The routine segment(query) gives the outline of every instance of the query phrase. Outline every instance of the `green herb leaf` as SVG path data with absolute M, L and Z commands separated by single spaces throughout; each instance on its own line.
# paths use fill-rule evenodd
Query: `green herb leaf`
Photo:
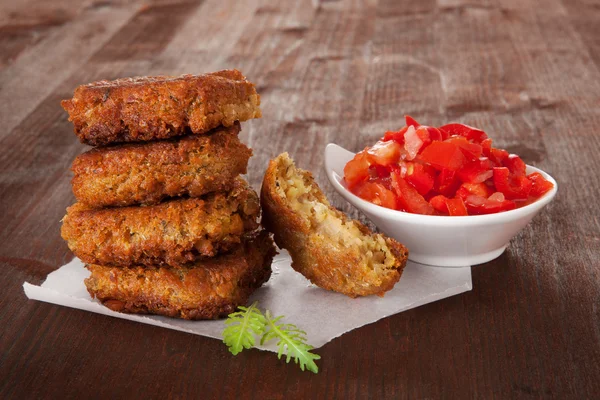
M 279 323 L 283 316 L 273 317 L 268 309 L 265 317 L 257 306 L 255 301 L 249 308 L 238 306 L 239 311 L 230 314 L 225 322 L 226 326 L 223 332 L 223 341 L 228 347 L 230 352 L 235 356 L 245 348 L 249 349 L 255 346 L 255 336 L 261 336 L 261 344 L 274 339 L 278 339 L 278 358 L 285 354 L 287 364 L 293 358 L 303 371 L 306 369 L 318 374 L 318 367 L 314 361 L 320 359 L 319 355 L 309 352 L 314 348 L 306 343 L 306 333 L 293 324 Z
M 284 316 L 272 317 L 269 310 L 266 310 L 266 316 L 267 330 L 263 335 L 261 339 L 261 344 L 273 339 L 278 339 L 278 358 L 285 354 L 287 364 L 293 358 L 296 364 L 298 364 L 303 372 L 305 368 L 314 373 L 318 373 L 318 367 L 314 361 L 320 359 L 319 355 L 309 352 L 314 348 L 306 343 L 306 333 L 293 324 L 278 323 Z
M 257 306 L 257 302 L 255 302 L 249 307 L 237 307 L 241 310 L 228 315 L 228 319 L 225 321 L 226 327 L 223 332 L 223 341 L 228 347 L 230 352 L 235 356 L 244 349 L 248 349 L 254 347 L 255 343 L 255 335 L 259 336 L 263 334 L 266 326 L 266 320 L 262 313 Z

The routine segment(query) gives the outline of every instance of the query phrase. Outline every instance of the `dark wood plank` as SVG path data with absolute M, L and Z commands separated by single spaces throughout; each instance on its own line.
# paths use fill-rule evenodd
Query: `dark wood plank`
M 598 57 L 600 5 L 594 0 L 559 1 L 493 0 L 476 3 L 464 0 L 412 1 L 289 1 L 165 0 L 144 3 L 63 0 L 51 3 L 31 0 L 0 5 L 0 116 L 4 129 L 0 134 L 0 278 L 0 384 L 1 398 L 300 398 L 595 398 L 600 392 L 600 226 L 596 204 L 600 193 L 600 134 L 600 66 Z M 346 334 L 320 349 L 319 375 L 307 374 L 267 353 L 254 350 L 232 357 L 219 341 L 27 300 L 20 287 L 24 281 L 36 283 L 72 257 L 59 234 L 60 220 L 72 200 L 69 165 L 82 150 L 59 104 L 79 83 L 132 75 L 193 73 L 237 67 L 260 87 L 265 117 L 244 124 L 241 138 L 255 149 L 248 177 L 257 189 L 269 158 L 287 150 L 300 166 L 311 170 L 334 204 L 356 218 L 365 219 L 330 188 L 323 171 L 323 146 L 332 141 L 356 151 L 373 142 L 386 130 L 402 126 L 404 113 L 435 126 L 453 119 L 484 128 L 500 146 L 522 155 L 526 161 L 551 173 L 559 182 L 559 195 L 511 244 L 500 258 L 472 269 L 474 291 L 396 315 Z

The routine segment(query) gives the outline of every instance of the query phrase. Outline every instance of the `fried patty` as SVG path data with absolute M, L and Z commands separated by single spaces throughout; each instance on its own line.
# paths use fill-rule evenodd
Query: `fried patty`
M 113 81 L 101 81 L 79 86 L 75 91 L 73 99 L 61 101 L 63 107 L 69 114 L 69 121 L 73 121 L 75 133 L 83 143 L 95 146 L 113 143 L 164 139 L 185 134 L 190 131 L 196 134 L 202 134 L 220 125 L 232 126 L 235 121 L 242 121 L 261 117 L 260 98 L 254 85 L 250 82 L 237 70 L 226 70 L 202 75 L 185 75 L 178 77 L 143 77 L 118 79 Z
M 278 246 L 287 249 L 291 255 L 293 268 L 319 287 L 341 293 L 353 297 L 376 294 L 381 296 L 393 287 L 400 278 L 408 256 L 408 251 L 402 244 L 381 234 L 373 233 L 369 228 L 357 221 L 349 218 L 331 205 L 309 172 L 297 168 L 286 152 L 269 162 L 262 186 L 261 201 L 263 212 L 262 224 L 272 233 Z
M 187 267 L 157 267 L 135 266 L 125 268 L 90 265 L 85 266 L 91 271 L 91 276 L 84 281 L 91 296 L 97 298 L 107 307 L 115 311 L 130 313 L 156 314 L 186 319 L 214 319 L 225 316 L 234 311 L 238 306 L 246 304 L 249 297 L 255 290 L 268 280 L 271 274 L 271 262 L 276 252 L 270 235 L 264 231 L 257 236 L 246 241 L 230 253 L 194 263 Z
M 237 122 L 229 128 L 221 127 L 214 130 L 208 135 L 189 135 L 181 138 L 146 143 L 124 144 L 107 147 L 95 148 L 78 156 L 73 162 L 72 169 L 74 176 L 72 183 L 73 191 L 78 201 L 91 207 L 122 206 L 137 204 L 155 204 L 167 197 L 183 196 L 198 197 L 204 194 L 216 191 L 227 191 L 232 188 L 236 176 L 246 173 L 248 161 L 252 154 L 251 150 L 237 139 L 241 126 Z
M 211 257 L 231 249 L 240 242 L 242 234 L 257 228 L 257 221 L 260 211 L 257 194 L 239 177 L 230 192 L 218 192 L 209 194 L 200 198 L 190 198 L 171 200 L 152 206 L 135 206 L 115 208 L 96 209 L 77 203 L 67 209 L 67 214 L 63 219 L 61 234 L 74 254 L 86 263 L 113 266 L 149 265 L 164 266 L 181 266 L 204 257 Z

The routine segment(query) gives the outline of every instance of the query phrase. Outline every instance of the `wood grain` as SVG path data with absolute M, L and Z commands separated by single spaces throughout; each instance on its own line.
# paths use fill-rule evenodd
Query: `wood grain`
M 30 1 L 0 3 L 0 191 L 0 327 L 0 398 L 320 398 L 595 398 L 600 392 L 600 233 L 597 199 L 600 195 L 600 57 L 600 2 L 593 0 L 489 0 L 485 1 L 445 0 L 233 1 L 229 0 L 89 1 L 63 0 L 56 2 Z M 377 139 L 386 130 L 401 126 L 404 113 L 433 126 L 454 120 L 484 128 L 500 146 L 522 155 L 527 162 L 551 173 L 559 183 L 558 197 L 516 237 L 501 258 L 472 269 L 474 291 L 398 314 L 346 334 L 318 350 L 320 374 L 307 374 L 267 353 L 251 350 L 232 357 L 218 341 L 28 300 L 20 287 L 25 280 L 36 284 L 72 257 L 58 231 L 65 208 L 73 202 L 68 169 L 73 158 L 86 147 L 79 144 L 58 101 L 69 97 L 76 85 L 94 80 L 139 75 L 197 73 L 232 67 L 241 69 L 260 89 L 265 117 L 244 124 L 241 138 L 255 149 L 250 166 L 250 182 L 257 188 L 269 158 L 287 150 L 300 166 L 311 170 L 334 204 L 354 217 L 365 219 L 340 198 L 328 184 L 323 169 L 323 147 L 330 141 L 356 151 Z

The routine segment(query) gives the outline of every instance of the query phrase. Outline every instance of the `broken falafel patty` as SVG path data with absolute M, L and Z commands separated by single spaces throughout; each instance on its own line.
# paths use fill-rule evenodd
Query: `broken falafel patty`
M 242 179 L 238 178 L 229 192 L 218 192 L 209 194 L 199 198 L 189 198 L 169 200 L 157 205 L 96 209 L 77 203 L 67 209 L 67 214 L 63 219 L 61 234 L 74 254 L 86 263 L 112 266 L 151 265 L 160 266 L 179 266 L 196 261 L 203 257 L 212 257 L 219 253 L 229 251 L 240 242 L 242 235 L 257 228 L 260 211 L 257 193 Z
M 272 240 L 268 232 L 264 231 L 254 237 L 247 239 L 230 253 L 197 262 L 185 267 L 158 267 L 136 266 L 121 268 L 90 264 L 85 267 L 91 271 L 91 276 L 84 281 L 91 296 L 97 298 L 107 307 L 115 311 L 129 313 L 155 314 L 192 320 L 205 319 L 214 319 L 225 316 L 235 311 L 238 306 L 245 304 L 252 293 L 270 278 L 271 272 L 271 263 L 276 251 Z
M 246 173 L 248 161 L 252 154 L 251 150 L 238 139 L 240 126 L 237 122 L 229 128 L 221 127 L 215 129 L 206 135 L 188 135 L 181 138 L 144 143 L 123 144 L 106 147 L 95 148 L 78 156 L 72 164 L 73 177 L 72 184 L 74 194 L 78 201 L 91 207 L 124 206 L 136 204 L 155 205 L 164 198 L 183 196 L 198 197 L 210 192 L 230 190 L 237 176 Z
M 315 181 L 310 172 L 297 168 L 286 152 L 270 161 L 263 181 L 261 193 L 261 205 L 263 209 L 262 223 L 265 228 L 274 234 L 275 241 L 279 247 L 287 249 L 292 259 L 293 268 L 319 287 L 341 293 L 351 297 L 364 296 L 375 294 L 381 296 L 392 288 L 400 278 L 408 257 L 408 250 L 401 244 L 393 239 L 372 231 L 360 222 L 351 219 L 331 205 Z
M 217 72 L 200 75 L 185 75 L 178 77 L 166 77 L 168 76 L 124 78 L 111 81 L 101 81 L 79 86 L 75 91 L 72 99 L 62 101 L 61 105 L 69 114 L 69 121 L 73 121 L 75 133 L 82 143 L 95 146 L 126 142 L 145 141 L 170 138 L 188 133 L 203 134 L 220 125 L 228 127 L 233 125 L 235 121 L 242 121 L 261 117 L 260 98 L 254 85 L 245 78 L 239 70 L 225 70 Z

